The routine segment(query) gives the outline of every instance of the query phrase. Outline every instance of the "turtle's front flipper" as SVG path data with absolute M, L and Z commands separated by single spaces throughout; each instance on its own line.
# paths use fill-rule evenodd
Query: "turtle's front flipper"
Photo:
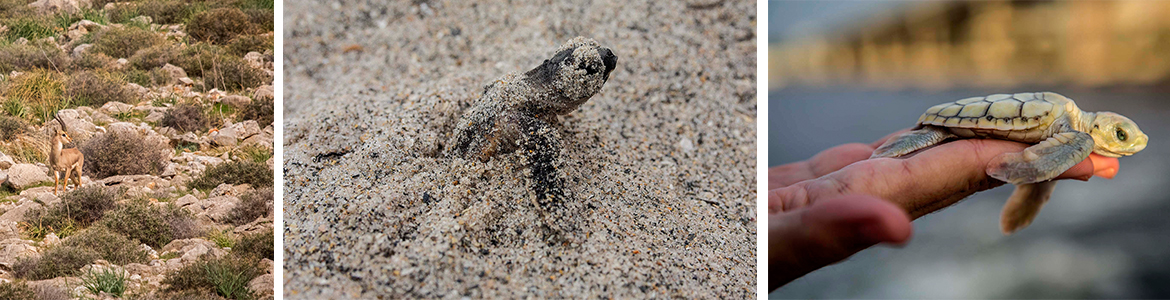
M 927 125 L 920 129 L 910 131 L 889 139 L 882 145 L 875 150 L 870 158 L 891 157 L 898 157 L 939 143 L 949 138 L 957 137 L 945 128 Z
M 1009 235 L 1029 225 L 1050 197 L 1056 185 L 1056 181 L 1052 180 L 1029 184 L 1024 184 L 1018 185 L 1003 208 L 1001 215 L 1001 230 L 1005 235 Z
M 1089 134 L 1081 132 L 1065 132 L 1056 134 L 1048 139 L 1017 153 L 1006 153 L 992 159 L 987 168 L 987 174 L 993 178 L 1017 185 L 1033 183 L 1050 180 L 1069 169 L 1089 156 L 1093 148 L 1093 139 Z

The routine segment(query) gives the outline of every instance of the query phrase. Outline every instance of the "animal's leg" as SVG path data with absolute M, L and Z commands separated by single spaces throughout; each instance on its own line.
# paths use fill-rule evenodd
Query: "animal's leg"
M 1081 132 L 1067 132 L 1056 134 L 1046 140 L 1027 148 L 1023 152 L 1002 154 L 991 161 L 987 168 L 987 174 L 996 179 L 1018 185 L 1050 180 L 1087 158 L 1093 149 L 1093 139 L 1089 134 Z
M 945 128 L 933 126 L 924 126 L 923 128 L 910 131 L 889 139 L 882 145 L 875 150 L 870 158 L 893 157 L 897 157 L 914 152 L 914 151 L 934 145 L 950 138 L 957 137 Z
M 81 177 L 83 166 L 83 162 L 78 162 L 74 170 L 75 182 L 74 180 L 75 185 L 75 189 L 77 189 L 81 187 L 82 186 L 82 182 Z
M 537 204 L 548 213 L 563 208 L 564 191 L 563 190 L 564 182 L 558 175 L 557 169 L 560 161 L 560 152 L 559 135 L 556 129 L 543 120 L 533 117 L 520 117 L 522 141 L 521 148 L 525 156 L 527 156 L 533 182 L 533 189 L 536 193 Z
M 1001 215 L 1001 230 L 1005 235 L 1009 235 L 1029 225 L 1036 216 L 1044 204 L 1047 202 L 1055 188 L 1056 181 L 1051 180 L 1035 183 L 1018 185 L 1003 208 Z
M 56 170 L 54 170 L 54 190 L 53 192 L 55 196 L 58 195 L 57 191 L 57 187 L 59 183 L 59 180 L 60 172 Z
M 68 183 L 71 177 L 73 168 L 71 167 L 70 167 L 65 169 L 65 176 L 63 180 L 62 191 L 63 192 L 68 192 Z

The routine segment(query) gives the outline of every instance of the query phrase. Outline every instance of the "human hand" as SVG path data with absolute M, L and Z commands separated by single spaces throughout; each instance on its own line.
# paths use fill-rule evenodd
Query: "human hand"
M 1000 186 L 1004 183 L 986 175 L 986 167 L 993 158 L 1003 153 L 1020 152 L 1029 145 L 1016 142 L 988 139 L 967 139 L 948 142 L 920 152 L 910 157 L 869 159 L 874 149 L 897 132 L 872 144 L 847 144 L 827 149 L 806 161 L 791 163 L 769 169 L 769 289 L 774 289 L 812 271 L 844 259 L 857 252 L 879 243 L 901 244 L 909 239 L 912 231 L 910 221 L 953 204 L 976 192 Z M 1119 167 L 1118 160 L 1094 154 L 1056 178 L 1086 180 L 1094 176 L 1113 178 Z

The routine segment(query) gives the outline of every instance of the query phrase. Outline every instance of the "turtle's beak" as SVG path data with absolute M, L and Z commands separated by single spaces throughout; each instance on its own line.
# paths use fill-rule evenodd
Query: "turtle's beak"
M 602 48 L 600 52 L 603 62 L 605 66 L 605 79 L 608 80 L 609 75 L 616 67 L 617 57 L 613 54 L 611 50 L 607 48 Z

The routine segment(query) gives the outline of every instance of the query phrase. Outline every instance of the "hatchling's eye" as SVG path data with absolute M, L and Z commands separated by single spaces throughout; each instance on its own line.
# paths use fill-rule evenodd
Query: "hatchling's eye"
M 1121 141 L 1126 141 L 1128 137 L 1126 133 L 1123 129 L 1118 128 L 1115 133 L 1117 138 Z

